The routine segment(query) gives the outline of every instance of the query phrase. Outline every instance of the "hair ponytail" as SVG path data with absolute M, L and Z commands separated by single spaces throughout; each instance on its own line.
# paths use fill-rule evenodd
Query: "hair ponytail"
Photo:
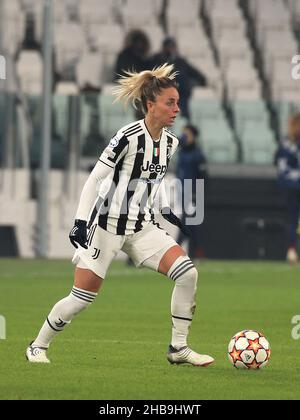
M 113 93 L 116 97 L 115 101 L 124 101 L 127 106 L 130 101 L 136 109 L 140 108 L 146 115 L 147 111 L 147 106 L 146 104 L 147 100 L 155 101 L 156 96 L 160 93 L 161 89 L 172 87 L 178 88 L 175 78 L 178 73 L 173 71 L 174 66 L 166 63 L 152 70 L 146 70 L 139 73 L 130 71 L 125 71 L 125 76 L 121 76 L 121 78 L 117 80 L 118 86 L 113 89 Z

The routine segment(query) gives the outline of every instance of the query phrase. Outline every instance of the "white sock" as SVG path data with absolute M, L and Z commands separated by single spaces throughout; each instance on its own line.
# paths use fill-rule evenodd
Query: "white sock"
M 74 316 L 89 306 L 93 302 L 97 295 L 98 294 L 75 287 L 74 286 L 70 294 L 55 304 L 43 325 L 37 337 L 32 344 L 32 345 L 37 347 L 48 348 L 51 342 L 56 335 L 65 328 L 66 325 L 70 324 Z
M 175 281 L 171 302 L 172 326 L 172 337 L 171 344 L 174 348 L 178 349 L 187 345 L 187 338 L 195 309 L 196 307 L 195 298 L 197 287 L 197 283 L 198 273 L 191 260 L 186 256 L 180 256 L 174 263 L 166 274 Z

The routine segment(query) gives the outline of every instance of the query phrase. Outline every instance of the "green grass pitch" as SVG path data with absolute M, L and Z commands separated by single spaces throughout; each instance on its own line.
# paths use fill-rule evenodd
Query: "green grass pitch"
M 173 399 L 177 400 L 234 399 L 300 399 L 300 340 L 294 340 L 291 335 L 292 325 L 291 320 L 294 315 L 300 314 L 300 267 L 292 267 L 283 263 L 261 262 L 240 262 L 204 261 L 198 265 L 200 275 L 198 285 L 197 308 L 190 335 L 189 344 L 194 350 L 215 356 L 215 364 L 205 369 L 186 365 L 172 366 L 167 361 L 165 355 L 170 338 L 170 299 L 173 285 L 171 280 L 150 270 L 130 268 L 121 262 L 113 262 L 101 292 L 92 306 L 76 318 L 68 328 L 56 338 L 49 350 L 51 365 L 32 365 L 25 361 L 24 352 L 30 340 L 34 338 L 46 316 L 55 302 L 68 294 L 72 285 L 73 267 L 69 261 L 16 260 L 0 259 L 0 314 L 6 317 L 6 340 L 0 340 L 0 399 Z M 232 335 L 243 329 L 256 329 L 263 332 L 271 343 L 272 353 L 269 365 L 260 371 L 241 371 L 233 368 L 227 358 L 227 345 Z

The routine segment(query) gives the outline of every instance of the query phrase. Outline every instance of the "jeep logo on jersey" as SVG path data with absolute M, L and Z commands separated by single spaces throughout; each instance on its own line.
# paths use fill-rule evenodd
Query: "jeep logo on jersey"
M 141 170 L 144 171 L 148 171 L 151 173 L 155 172 L 156 173 L 161 175 L 165 173 L 167 168 L 167 166 L 165 165 L 155 164 L 148 162 L 147 160 L 145 168 L 144 166 L 141 166 Z

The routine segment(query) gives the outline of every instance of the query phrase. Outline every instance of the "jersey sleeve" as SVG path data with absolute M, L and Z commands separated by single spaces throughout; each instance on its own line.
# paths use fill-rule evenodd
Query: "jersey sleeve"
M 76 219 L 88 220 L 91 211 L 98 199 L 101 195 L 101 191 L 105 189 L 105 186 L 101 189 L 104 183 L 104 181 L 112 177 L 116 164 L 124 157 L 128 150 L 128 141 L 125 135 L 117 133 L 110 141 L 108 145 L 101 154 L 97 163 L 88 178 L 83 188 L 76 214 Z
M 98 161 L 105 166 L 109 167 L 113 169 L 122 157 L 127 153 L 128 149 L 128 140 L 126 136 L 118 132 L 110 141 L 106 148 L 103 151 Z
M 79 203 L 76 214 L 76 219 L 84 220 L 88 220 L 91 210 L 93 207 L 99 196 L 100 188 L 102 182 L 106 179 L 113 173 L 113 169 L 106 165 L 102 164 L 98 161 L 88 178 L 83 187 L 80 198 Z

